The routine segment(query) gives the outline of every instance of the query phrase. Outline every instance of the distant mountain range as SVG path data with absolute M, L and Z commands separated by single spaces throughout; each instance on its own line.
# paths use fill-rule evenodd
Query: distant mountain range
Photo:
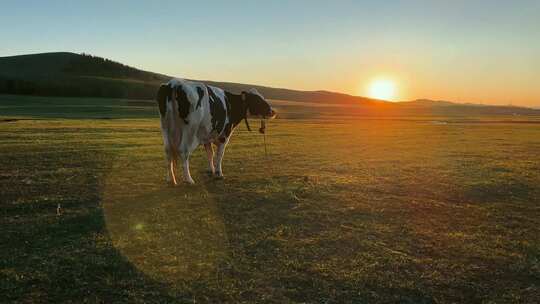
M 51 96 L 102 97 L 136 99 L 153 99 L 159 85 L 169 80 L 171 76 L 141 70 L 103 58 L 95 56 L 65 52 L 57 52 L 4 57 L 0 57 L 0 94 L 11 94 Z M 487 114 L 501 114 L 540 115 L 540 110 L 519 107 L 461 104 L 445 101 L 419 100 L 397 103 L 393 103 L 345 94 L 326 91 L 304 91 L 228 82 L 209 81 L 203 80 L 207 84 L 218 86 L 232 92 L 239 92 L 253 87 L 260 91 L 265 97 L 272 99 L 316 103 L 322 103 L 341 106 L 346 105 L 358 107 L 405 108 L 416 109 L 436 108 L 438 112 L 447 113 L 456 113 L 467 112 Z

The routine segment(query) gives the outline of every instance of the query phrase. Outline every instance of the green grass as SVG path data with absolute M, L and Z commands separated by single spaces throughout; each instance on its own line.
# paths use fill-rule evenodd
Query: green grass
M 277 119 L 268 124 L 269 159 L 264 156 L 263 137 L 240 126 L 226 152 L 224 164 L 225 181 L 217 181 L 205 176 L 205 153 L 200 148 L 192 158 L 192 173 L 197 185 L 172 187 L 165 183 L 165 164 L 157 118 L 117 119 L 60 119 L 55 109 L 40 108 L 18 101 L 28 110 L 16 113 L 4 103 L 3 118 L 34 115 L 40 119 L 0 122 L 0 228 L 0 302 L 152 302 L 185 303 L 200 302 L 415 303 L 483 302 L 488 303 L 537 303 L 540 299 L 540 123 L 482 122 L 431 123 L 431 119 Z M 120 117 L 133 109 L 115 107 L 108 115 Z M 74 107 L 63 116 L 84 117 L 89 112 L 76 112 Z M 96 107 L 89 117 L 101 118 L 101 107 Z M 48 100 L 60 105 L 65 99 Z M 62 215 L 55 214 L 60 203 Z
M 148 100 L 138 100 L 103 98 L 54 97 L 56 98 L 46 97 L 11 95 L 0 95 L 0 116 L 7 117 L 4 119 L 15 118 L 50 119 L 59 118 L 82 119 L 103 119 L 126 118 L 145 118 L 158 117 L 159 115 L 155 107 L 155 102 Z

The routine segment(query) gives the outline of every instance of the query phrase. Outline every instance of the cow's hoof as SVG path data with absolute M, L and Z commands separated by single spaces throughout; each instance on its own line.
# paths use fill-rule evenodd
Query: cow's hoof
M 225 178 L 224 175 L 216 175 L 213 177 L 217 180 L 223 180 Z
M 189 180 L 186 180 L 184 181 L 185 183 L 190 185 L 194 185 L 195 183 L 193 179 Z
M 215 173 L 212 171 L 208 170 L 207 169 L 206 174 L 211 177 L 214 176 Z

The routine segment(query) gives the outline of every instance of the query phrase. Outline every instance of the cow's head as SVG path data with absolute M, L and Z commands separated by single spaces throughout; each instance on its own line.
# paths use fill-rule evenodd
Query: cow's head
M 251 117 L 256 117 L 266 119 L 271 119 L 275 118 L 276 114 L 269 103 L 257 90 L 253 88 L 248 91 L 242 91 L 242 100 L 246 102 L 247 108 L 247 114 Z

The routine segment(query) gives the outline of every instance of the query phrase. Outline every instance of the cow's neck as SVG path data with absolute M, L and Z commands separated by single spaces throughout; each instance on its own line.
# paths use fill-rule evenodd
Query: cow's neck
M 230 105 L 230 120 L 234 127 L 236 127 L 245 117 L 246 113 L 245 104 L 243 100 L 241 95 L 234 94 L 229 92 L 225 92 L 227 100 L 227 101 Z

